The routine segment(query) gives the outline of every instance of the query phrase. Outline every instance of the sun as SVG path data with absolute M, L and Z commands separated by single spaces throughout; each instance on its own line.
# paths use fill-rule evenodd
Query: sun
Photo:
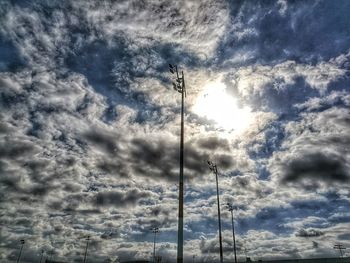
M 237 99 L 232 96 L 226 92 L 226 86 L 220 81 L 215 81 L 207 84 L 204 88 L 202 92 L 200 92 L 194 104 L 193 108 L 193 112 L 198 115 L 206 118 L 215 122 L 216 126 L 225 130 L 231 132 L 241 133 L 247 129 L 252 120 L 252 115 L 251 108 L 247 107 L 238 107 Z

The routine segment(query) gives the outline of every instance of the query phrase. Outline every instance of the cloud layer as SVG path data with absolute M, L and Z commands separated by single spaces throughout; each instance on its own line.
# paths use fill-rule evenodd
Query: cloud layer
M 154 238 L 149 228 L 160 227 L 156 251 L 166 260 L 173 263 L 176 256 L 180 104 L 180 97 L 171 90 L 171 77 L 167 70 L 168 63 L 176 63 L 185 73 L 187 88 L 185 127 L 185 258 L 190 261 L 195 254 L 197 262 L 218 261 L 218 241 L 215 178 L 206 165 L 208 159 L 218 164 L 221 195 L 225 260 L 233 259 L 230 215 L 224 206 L 227 202 L 234 203 L 239 258 L 294 258 L 335 256 L 334 243 L 349 245 L 350 170 L 349 19 L 350 6 L 348 1 L 271 2 L 235 1 L 68 1 L 1 1 L 0 8 L 0 205 L 1 223 L 0 260 L 14 262 L 17 258 L 21 239 L 25 239 L 22 262 L 38 261 L 42 249 L 45 256 L 64 261 L 81 261 L 87 236 L 91 237 L 88 256 L 96 262 L 116 262 L 137 259 L 151 259 Z M 243 131 L 225 129 L 218 122 L 195 112 L 197 97 L 208 95 L 208 85 L 214 90 L 223 85 L 227 96 L 234 96 L 233 109 L 249 109 L 251 119 Z M 218 112 L 225 117 L 228 112 Z

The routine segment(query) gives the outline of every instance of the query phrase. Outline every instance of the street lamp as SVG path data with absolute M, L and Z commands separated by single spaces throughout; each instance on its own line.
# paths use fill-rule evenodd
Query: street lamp
M 172 83 L 175 91 L 181 93 L 181 126 L 180 149 L 180 160 L 179 183 L 179 198 L 178 221 L 178 233 L 177 256 L 177 263 L 183 263 L 183 206 L 184 192 L 183 181 L 184 181 L 183 177 L 184 155 L 183 153 L 184 149 L 184 99 L 186 96 L 186 92 L 184 74 L 181 70 L 181 77 L 179 76 L 178 69 L 176 65 L 169 64 L 169 70 L 172 74 L 176 74 L 175 82 Z
M 90 238 L 89 234 L 86 239 L 87 242 L 86 245 L 84 257 L 84 261 L 82 262 L 86 263 L 86 259 L 87 255 L 88 246 Z
M 22 239 L 20 240 L 21 246 L 19 254 L 17 261 L 17 263 L 21 262 L 20 261 L 22 250 L 25 243 L 26 242 Z
M 231 213 L 232 224 L 233 240 L 234 251 L 235 263 L 237 263 L 236 251 L 236 247 L 235 232 L 234 223 L 233 216 L 233 212 L 234 208 L 232 204 L 228 203 L 227 202 L 227 207 L 228 209 Z
M 156 252 L 155 254 L 156 248 L 156 236 L 158 232 L 159 234 L 159 228 L 157 227 L 152 228 L 151 230 L 154 234 L 154 240 L 153 255 L 153 263 L 157 262 L 156 261 Z
M 217 165 L 213 163 L 210 161 L 208 161 L 209 169 L 215 174 L 216 178 L 217 197 L 218 213 L 218 217 L 219 231 L 219 235 L 220 253 L 220 262 L 223 263 L 223 254 L 222 243 L 221 226 L 220 208 L 219 193 L 218 182 L 218 178 Z

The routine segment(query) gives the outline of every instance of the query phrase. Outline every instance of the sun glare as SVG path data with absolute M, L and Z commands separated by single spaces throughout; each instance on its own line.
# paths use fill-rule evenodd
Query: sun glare
M 239 108 L 237 103 L 237 99 L 230 95 L 226 91 L 226 86 L 220 81 L 208 83 L 199 95 L 196 100 L 193 109 L 194 113 L 200 116 L 214 121 L 218 127 L 225 129 L 226 131 L 235 132 L 239 133 L 245 130 L 248 126 L 252 120 L 252 116 L 251 109 L 248 107 Z

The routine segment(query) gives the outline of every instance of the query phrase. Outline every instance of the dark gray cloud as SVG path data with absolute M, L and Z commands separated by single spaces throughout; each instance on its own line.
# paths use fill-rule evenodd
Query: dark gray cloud
M 300 159 L 295 159 L 290 161 L 287 165 L 285 172 L 285 176 L 282 180 L 285 182 L 291 182 L 300 181 L 304 179 L 308 180 L 319 180 L 329 182 L 346 182 L 350 180 L 350 176 L 346 164 L 346 159 L 341 156 L 335 156 L 318 153 L 312 154 L 300 156 Z
M 211 137 L 207 138 L 204 138 L 199 140 L 198 142 L 198 146 L 202 148 L 207 150 L 211 150 L 216 151 L 214 150 L 219 149 L 225 151 L 230 151 L 230 143 L 228 140 L 216 137 Z
M 119 137 L 116 133 L 110 132 L 105 131 L 96 127 L 83 134 L 83 138 L 84 138 L 90 142 L 93 146 L 97 146 L 98 147 L 102 150 L 110 155 L 115 155 L 119 152 L 118 145 L 118 137 Z
M 23 139 L 21 140 L 12 140 L 8 137 L 3 139 L 7 141 L 5 142 L 4 140 L 0 146 L 0 158 L 4 158 L 13 159 L 19 158 L 26 157 L 35 153 L 37 148 L 31 141 Z
M 99 206 L 111 206 L 122 207 L 130 205 L 134 205 L 141 199 L 149 198 L 150 194 L 147 192 L 141 192 L 140 190 L 136 189 L 131 189 L 126 192 L 116 191 L 105 191 L 97 193 L 95 197 L 95 204 Z
M 151 167 L 152 171 L 148 176 L 163 177 L 170 181 L 177 180 L 178 174 L 179 152 L 177 142 L 152 141 L 145 139 L 133 139 L 130 155 L 133 159 L 135 164 L 136 165 L 132 167 L 141 174 L 147 175 L 147 167 Z M 208 150 L 207 145 L 202 141 L 197 144 L 191 144 L 189 143 L 185 145 L 185 153 L 184 166 L 186 170 L 186 177 L 188 178 L 201 177 L 208 172 L 207 164 L 207 160 L 211 159 L 212 155 Z M 215 159 L 222 169 L 228 169 L 234 165 L 234 160 L 229 154 L 216 154 Z M 209 145 L 213 143 L 209 141 Z
M 327 109 L 322 112 L 316 113 L 305 113 L 303 121 L 298 125 L 289 124 L 286 129 L 289 136 L 283 145 L 285 149 L 289 149 L 289 151 L 282 151 L 270 160 L 277 166 L 271 167 L 271 171 L 275 171 L 282 183 L 293 183 L 301 185 L 308 189 L 315 188 L 322 188 L 324 184 L 329 185 L 339 184 L 348 182 L 350 178 L 348 151 L 349 137 L 347 133 L 350 127 L 348 123 L 348 110 L 345 108 L 335 108 L 331 109 Z
M 129 177 L 133 175 L 157 179 L 162 178 L 166 181 L 177 181 L 178 177 L 178 172 L 179 154 L 178 143 L 172 139 L 161 138 L 157 139 L 152 136 L 149 138 L 132 138 L 130 142 L 127 142 L 123 139 L 122 134 L 97 128 L 84 133 L 84 138 L 88 145 L 102 152 L 102 156 L 97 161 L 96 167 L 105 173 L 125 177 Z M 204 139 L 197 142 L 186 144 L 185 162 L 186 178 L 190 178 L 200 177 L 208 171 L 206 162 L 212 157 L 209 151 L 220 147 L 220 151 L 227 150 L 229 153 L 230 147 L 227 141 L 212 137 L 207 142 Z M 222 169 L 226 170 L 235 165 L 233 158 L 227 153 L 216 153 L 215 160 Z M 214 148 L 207 148 L 216 144 Z
M 320 231 L 321 230 L 311 229 L 299 229 L 297 233 L 296 232 L 296 236 L 301 237 L 318 237 L 324 235 L 324 232 Z

